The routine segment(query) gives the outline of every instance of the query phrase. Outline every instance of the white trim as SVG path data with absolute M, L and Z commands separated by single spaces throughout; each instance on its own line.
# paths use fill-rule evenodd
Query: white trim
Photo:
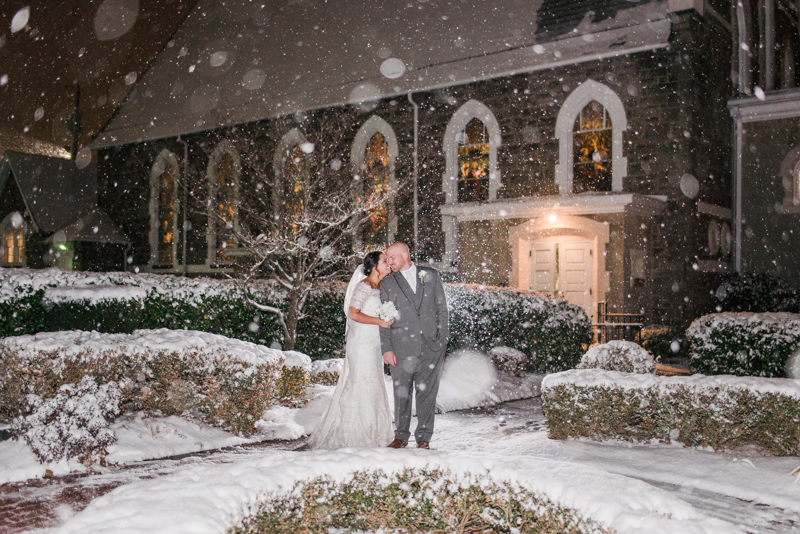
M 179 185 L 181 178 L 181 168 L 174 153 L 165 148 L 157 156 L 150 173 L 150 201 L 149 205 L 150 221 L 149 241 L 150 245 L 150 266 L 161 265 L 157 262 L 158 256 L 158 201 L 159 183 L 161 176 L 168 166 L 172 169 L 175 184 L 174 189 L 173 233 L 172 248 L 172 265 L 174 269 L 178 265 L 177 248 L 179 229 L 179 219 L 178 215 L 180 211 Z
M 486 106 L 477 100 L 471 99 L 461 106 L 450 119 L 443 140 L 443 147 L 446 163 L 445 173 L 442 178 L 442 189 L 445 194 L 445 203 L 442 207 L 453 205 L 457 205 L 458 165 L 458 146 L 457 137 L 474 117 L 482 121 L 488 132 L 490 149 L 489 158 L 489 201 L 494 200 L 501 185 L 501 178 L 497 163 L 497 148 L 503 143 L 499 124 L 493 112 Z M 442 270 L 452 271 L 456 260 L 457 250 L 457 221 L 452 217 L 445 216 L 442 210 L 442 228 L 445 235 L 445 250 L 441 264 Z
M 375 133 L 380 133 L 388 143 L 389 149 L 389 165 L 388 174 L 390 191 L 394 192 L 398 189 L 395 173 L 395 162 L 400 150 L 395 132 L 389 123 L 377 115 L 372 115 L 359 129 L 352 144 L 350 157 L 353 175 L 357 175 L 364 171 L 364 162 L 365 150 Z M 397 228 L 397 220 L 394 202 L 390 202 L 388 209 L 388 245 L 393 243 Z
M 282 137 L 274 153 L 273 160 L 273 169 L 275 178 L 275 182 L 272 191 L 273 214 L 280 214 L 283 212 L 282 208 L 284 191 L 283 176 L 285 165 L 289 151 L 296 146 L 306 142 L 306 136 L 297 128 L 293 128 Z
M 221 140 L 215 148 L 209 160 L 207 168 L 207 174 L 209 197 L 207 235 L 207 253 L 206 264 L 209 266 L 217 264 L 215 247 L 216 239 L 216 221 L 213 212 L 216 208 L 216 204 L 218 167 L 223 157 L 227 154 L 231 156 L 233 162 L 234 172 L 234 233 L 239 234 L 239 208 L 240 192 L 241 160 L 234 145 L 229 140 Z
M 568 96 L 560 110 L 556 122 L 555 135 L 559 142 L 559 160 L 556 166 L 555 175 L 560 194 L 573 194 L 573 169 L 574 165 L 573 144 L 573 130 L 576 117 L 587 104 L 594 100 L 601 104 L 606 110 L 612 122 L 612 191 L 621 191 L 623 187 L 623 180 L 627 175 L 627 158 L 623 157 L 623 147 L 622 132 L 627 131 L 627 120 L 623 104 L 618 95 L 609 87 L 593 80 L 587 79 Z
M 498 189 L 502 184 L 497 162 L 497 148 L 503 143 L 499 124 L 493 112 L 486 106 L 477 100 L 471 99 L 464 104 L 457 110 L 449 121 L 443 141 L 443 147 L 446 163 L 446 169 L 442 181 L 442 189 L 446 196 L 445 204 L 454 204 L 458 202 L 457 194 L 458 170 L 458 146 L 457 137 L 466 127 L 473 118 L 479 119 L 486 127 L 489 137 L 489 201 L 495 200 Z
M 568 215 L 581 215 L 625 212 L 645 216 L 652 216 L 662 212 L 665 207 L 667 196 L 649 196 L 632 193 L 613 194 L 598 193 L 596 194 L 568 195 L 557 195 L 545 197 L 525 198 L 487 203 L 475 203 L 448 205 L 441 206 L 442 215 L 457 222 L 530 218 L 547 216 L 551 214 Z
M 751 94 L 751 71 L 750 56 L 753 46 L 751 36 L 751 12 L 749 0 L 737 0 L 735 5 L 736 21 L 736 41 L 734 42 L 737 73 L 737 86 L 739 92 L 745 94 Z
M 509 228 L 509 241 L 512 251 L 512 264 L 509 285 L 521 289 L 530 289 L 530 267 L 529 262 L 531 246 L 536 240 L 547 237 L 571 235 L 585 237 L 592 242 L 593 269 L 592 296 L 589 315 L 595 317 L 597 301 L 605 301 L 606 294 L 610 289 L 610 275 L 606 268 L 606 247 L 610 240 L 610 224 L 586 218 L 563 214 L 558 214 L 554 221 L 550 216 L 534 218 L 522 224 Z
M 698 201 L 697 205 L 697 209 L 698 213 L 710 215 L 723 219 L 732 220 L 732 211 L 731 209 L 718 206 L 707 203 L 703 201 Z
M 763 100 L 753 97 L 730 100 L 727 105 L 733 118 L 739 117 L 743 123 L 800 117 L 800 88 L 795 87 L 766 93 Z

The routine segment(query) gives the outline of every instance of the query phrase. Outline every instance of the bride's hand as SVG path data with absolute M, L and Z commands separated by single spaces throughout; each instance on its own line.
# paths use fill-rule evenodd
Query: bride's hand
M 393 319 L 389 321 L 380 320 L 379 325 L 381 327 L 386 328 L 390 328 L 393 323 L 396 320 L 394 319 Z

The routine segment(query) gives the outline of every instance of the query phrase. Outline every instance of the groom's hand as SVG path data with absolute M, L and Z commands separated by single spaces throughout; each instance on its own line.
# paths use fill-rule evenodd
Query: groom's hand
M 393 367 L 396 367 L 396 356 L 394 352 L 393 351 L 390 351 L 383 353 L 383 359 L 384 363 L 389 365 Z

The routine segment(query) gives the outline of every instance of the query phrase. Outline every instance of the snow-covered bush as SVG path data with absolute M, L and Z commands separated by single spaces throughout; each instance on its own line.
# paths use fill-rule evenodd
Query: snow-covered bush
M 595 521 L 581 517 L 575 510 L 558 505 L 545 496 L 510 483 L 495 483 L 474 475 L 457 477 L 448 471 L 425 468 L 390 472 L 378 470 L 356 472 L 346 482 L 339 482 L 325 476 L 299 482 L 286 494 L 268 496 L 250 507 L 251 513 L 229 532 L 233 534 L 292 534 L 299 532 L 359 531 L 444 532 L 463 532 L 465 527 L 471 532 L 535 532 L 543 534 L 589 534 L 609 532 Z
M 793 351 L 800 347 L 800 314 L 780 313 L 735 313 L 727 312 L 708 315 L 695 319 L 687 331 L 687 338 L 691 345 L 691 368 L 693 372 L 709 375 L 728 374 L 743 376 L 784 377 L 786 363 Z
M 310 377 L 310 381 L 315 384 L 333 386 L 337 384 L 343 368 L 344 359 L 340 358 L 332 358 L 334 359 L 318 360 L 313 362 L 312 369 Z
M 138 329 L 187 329 L 213 333 L 240 340 L 267 345 L 284 340 L 282 330 L 274 315 L 256 311 L 244 298 L 234 281 L 149 274 L 76 272 L 53 269 L 36 270 L 0 268 L 0 337 L 49 331 L 81 330 L 114 333 L 130 333 Z M 573 368 L 584 351 L 583 345 L 591 342 L 591 321 L 580 307 L 568 304 L 564 299 L 554 300 L 529 292 L 473 285 L 445 284 L 450 312 L 449 352 L 464 348 L 487 351 L 496 346 L 511 347 L 529 356 L 529 366 L 539 373 Z M 341 282 L 317 283 L 309 296 L 298 324 L 298 338 L 295 349 L 317 359 L 343 356 L 345 325 L 342 310 L 346 285 Z M 253 299 L 285 310 L 287 295 L 276 283 L 264 280 L 252 283 Z
M 595 440 L 622 440 L 636 442 L 677 441 L 691 447 L 709 447 L 719 451 L 730 450 L 740 446 L 757 445 L 773 455 L 792 456 L 800 455 L 800 382 L 794 380 L 724 376 L 709 377 L 700 375 L 684 377 L 666 377 L 587 369 L 572 370 L 546 376 L 542 384 L 542 402 L 550 437 L 554 439 L 585 437 Z
M 640 345 L 654 356 L 653 357 L 662 362 L 671 358 L 685 356 L 688 354 L 687 347 L 684 337 L 681 332 L 672 327 L 663 325 L 648 325 L 643 328 L 640 335 Z
M 120 411 L 121 392 L 116 382 L 109 382 L 99 387 L 91 376 L 84 376 L 78 384 L 66 384 L 60 387 L 54 396 L 45 400 L 34 394 L 27 395 L 28 415 L 18 417 L 13 420 L 12 427 L 15 436 L 24 438 L 41 463 L 56 462 L 63 459 L 75 459 L 87 463 L 97 460 L 101 461 L 106 452 L 107 447 L 117 441 L 114 432 L 109 428 L 109 424 Z
M 478 285 L 450 284 L 444 286 L 450 314 L 450 338 L 448 346 L 449 353 L 465 347 L 485 352 L 496 346 L 511 347 L 527 355 L 529 368 L 535 372 L 552 372 L 574 368 L 592 338 L 591 321 L 580 306 L 572 305 L 561 299 L 553 300 L 534 293 L 502 288 L 489 288 Z
M 160 415 L 186 414 L 202 418 L 211 424 L 236 433 L 247 434 L 255 431 L 254 424 L 281 392 L 295 393 L 306 386 L 311 363 L 309 357 L 299 353 L 279 351 L 258 345 L 203 332 L 162 330 L 139 330 L 131 334 L 105 334 L 77 331 L 46 333 L 0 339 L 0 418 L 5 421 L 26 413 L 24 400 L 28 394 L 35 394 L 46 400 L 54 396 L 63 384 L 78 383 L 87 374 L 100 382 L 117 381 L 122 391 L 122 409 L 141 410 Z
M 489 355 L 496 369 L 502 371 L 518 376 L 524 375 L 527 369 L 528 363 L 528 357 L 523 353 L 510 347 L 494 347 L 489 351 Z
M 781 278 L 767 273 L 735 273 L 726 278 L 714 293 L 719 301 L 718 311 L 737 312 L 753 312 L 757 313 L 772 312 L 783 312 L 800 313 L 800 294 L 797 289 Z
M 577 369 L 598 369 L 630 373 L 651 374 L 655 373 L 655 362 L 651 354 L 645 349 L 633 342 L 621 340 L 612 340 L 607 343 L 591 347 L 582 357 Z

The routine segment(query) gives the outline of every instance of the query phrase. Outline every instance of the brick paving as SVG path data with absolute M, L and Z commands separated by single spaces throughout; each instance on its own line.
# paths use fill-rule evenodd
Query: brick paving
M 97 483 L 86 475 L 69 475 L 48 479 L 37 479 L 0 485 L 0 534 L 16 534 L 38 529 L 53 527 L 61 523 L 65 515 L 71 515 L 83 509 L 95 498 L 108 492 L 124 483 L 120 480 L 103 483 Z

